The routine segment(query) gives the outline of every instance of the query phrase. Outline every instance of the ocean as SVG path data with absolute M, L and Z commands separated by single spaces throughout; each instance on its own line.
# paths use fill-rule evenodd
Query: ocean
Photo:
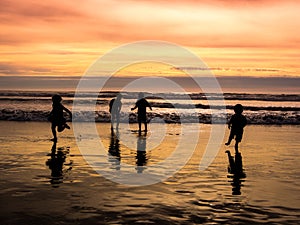
M 211 123 L 211 113 L 217 114 L 222 105 L 218 105 L 219 100 L 225 98 L 226 114 L 220 114 L 220 120 L 225 117 L 226 120 L 233 112 L 233 106 L 238 103 L 244 105 L 244 115 L 247 117 L 249 124 L 300 124 L 300 95 L 294 94 L 258 94 L 236 93 L 224 93 L 222 97 L 218 94 L 210 93 L 206 94 L 200 93 L 170 93 L 145 93 L 154 110 L 148 112 L 149 119 L 155 121 L 155 118 L 163 119 L 165 123 L 179 123 L 183 122 L 181 118 L 192 118 L 191 111 L 192 107 L 197 114 L 199 123 Z M 51 98 L 53 94 L 59 93 L 62 96 L 64 105 L 71 110 L 73 105 L 74 91 L 57 91 L 45 90 L 43 91 L 0 91 L 0 120 L 19 121 L 46 121 L 52 106 Z M 109 122 L 110 116 L 108 109 L 109 101 L 116 96 L 117 92 L 110 91 L 108 92 L 89 92 L 83 93 L 76 99 L 80 102 L 82 110 L 74 112 L 74 120 L 83 121 Z M 121 121 L 126 122 L 136 122 L 136 117 L 134 112 L 129 109 L 134 106 L 138 93 L 136 92 L 122 92 L 123 98 L 122 100 Z M 92 112 L 88 111 L 91 104 L 95 104 L 95 110 Z M 195 118 L 190 120 L 185 119 L 184 122 L 195 122 Z M 186 95 L 193 101 L 186 102 Z M 214 99 L 209 103 L 207 98 Z
M 233 112 L 233 106 L 238 103 L 244 105 L 244 113 L 250 124 L 300 124 L 300 79 L 295 77 L 271 77 L 267 78 L 243 77 L 217 77 L 222 93 L 205 93 L 189 79 L 185 77 L 174 77 L 170 79 L 185 87 L 185 92 L 173 92 L 167 88 L 160 87 L 157 83 L 157 89 L 152 91 L 146 90 L 145 94 L 152 106 L 154 110 L 149 112 L 148 117 L 153 121 L 157 118 L 162 119 L 167 123 L 196 122 L 203 123 L 211 123 L 211 114 L 219 116 L 221 121 L 228 118 Z M 69 76 L 47 76 L 43 77 L 39 76 L 2 76 L 0 79 L 0 120 L 31 121 L 46 121 L 48 115 L 51 110 L 51 95 L 59 93 L 63 98 L 63 103 L 67 108 L 72 109 L 75 91 L 81 77 Z M 121 119 L 124 122 L 135 122 L 136 118 L 135 114 L 129 110 L 134 105 L 137 98 L 137 93 L 143 89 L 134 88 L 122 90 L 121 88 L 138 78 L 128 77 L 112 77 L 101 91 L 93 87 L 77 95 L 77 99 L 81 106 L 80 111 L 74 113 L 74 119 L 78 121 L 86 121 L 109 122 L 110 118 L 108 111 L 108 105 L 110 101 L 120 89 L 123 96 L 122 104 Z M 103 77 L 94 77 L 95 83 Z M 193 113 L 197 113 L 195 122 L 195 116 L 190 114 L 192 108 Z M 225 106 L 226 112 L 218 110 Z M 225 100 L 224 104 L 220 105 L 220 100 Z M 91 105 L 95 105 L 95 109 L 90 110 Z M 188 97 L 192 101 L 186 101 Z M 187 118 L 193 118 L 190 122 Z M 184 116 L 185 120 L 181 121 Z

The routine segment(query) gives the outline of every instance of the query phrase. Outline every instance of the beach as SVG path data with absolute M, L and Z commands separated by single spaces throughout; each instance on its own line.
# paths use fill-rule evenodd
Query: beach
M 62 225 L 131 224 L 188 225 L 196 224 L 215 225 L 261 224 L 270 225 L 300 224 L 300 57 L 300 12 L 300 1 L 289 0 L 229 1 L 220 0 L 204 1 L 95 1 L 47 0 L 43 1 L 25 0 L 1 0 L 0 4 L 2 32 L 0 44 L 0 225 Z
M 243 158 L 243 167 L 246 177 L 234 181 L 227 170 L 228 160 L 225 150 L 229 150 L 234 153 L 234 144 L 228 147 L 220 146 L 216 157 L 208 168 L 202 171 L 199 170 L 199 163 L 206 147 L 212 126 L 222 127 L 226 125 L 197 124 L 189 123 L 190 130 L 200 129 L 199 140 L 192 157 L 184 167 L 172 176 L 155 184 L 135 187 L 113 182 L 97 172 L 85 161 L 76 142 L 72 128 L 59 134 L 55 153 L 61 152 L 63 156 L 59 160 L 51 155 L 53 144 L 51 140 L 50 124 L 46 122 L 0 121 L 1 161 L 0 165 L 1 175 L 0 179 L 1 189 L 1 224 L 298 224 L 300 216 L 300 179 L 299 175 L 300 167 L 299 139 L 300 129 L 299 125 L 250 125 L 246 127 L 240 150 Z M 121 137 L 128 133 L 132 134 L 133 146 L 137 146 L 138 136 L 129 130 L 120 129 L 119 153 L 115 154 L 111 151 L 112 134 L 109 123 L 96 123 L 96 127 L 104 147 L 107 151 L 107 162 L 110 166 L 104 172 L 123 170 L 118 160 L 134 167 L 138 166 L 146 172 L 154 165 L 162 161 L 174 151 L 174 147 L 180 138 L 180 124 L 164 124 L 167 131 L 163 141 L 156 147 L 152 148 L 150 139 L 162 124 L 150 124 L 150 132 L 144 137 L 145 151 L 142 157 L 137 157 L 137 150 L 124 144 Z M 223 142 L 224 144 L 228 136 L 227 128 Z M 138 125 L 134 123 L 129 126 L 133 129 Z M 188 140 L 189 134 L 184 138 Z

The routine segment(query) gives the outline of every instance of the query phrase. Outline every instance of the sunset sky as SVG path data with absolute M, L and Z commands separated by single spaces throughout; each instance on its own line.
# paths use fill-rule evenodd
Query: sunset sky
M 0 33 L 0 75 L 82 75 L 88 67 L 92 63 L 99 57 L 117 46 L 136 41 L 145 40 L 159 40 L 171 42 L 187 48 L 202 58 L 217 76 L 233 75 L 248 76 L 300 76 L 300 1 L 254 0 L 207 0 L 203 1 L 189 0 L 185 1 L 141 0 L 108 1 L 96 0 L 46 0 L 42 1 L 32 0 L 0 0 Z

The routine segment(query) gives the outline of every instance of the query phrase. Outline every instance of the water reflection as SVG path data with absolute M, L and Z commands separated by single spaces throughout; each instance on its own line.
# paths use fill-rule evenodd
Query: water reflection
M 136 161 L 136 169 L 137 173 L 144 173 L 142 172 L 146 169 L 145 165 L 146 167 L 148 159 L 147 157 L 146 148 L 147 140 L 146 135 L 139 135 L 137 139 L 137 144 Z
M 111 129 L 110 143 L 108 151 L 108 160 L 112 165 L 113 168 L 117 170 L 120 170 L 120 164 L 121 160 L 120 149 L 119 136 L 119 132 L 117 128 L 115 133 L 113 126 Z
M 244 172 L 243 168 L 242 157 L 240 152 L 235 153 L 235 157 L 232 156 L 229 150 L 226 151 L 226 152 L 228 156 L 229 165 L 228 166 L 228 171 L 229 175 L 226 177 L 230 178 L 229 182 L 231 183 L 232 187 L 232 195 L 241 195 L 241 187 L 243 186 L 242 183 L 242 182 L 246 181 L 243 179 L 246 178 L 246 174 Z
M 51 175 L 50 182 L 51 183 L 53 187 L 59 187 L 60 184 L 63 183 L 64 177 L 72 168 L 72 161 L 68 162 L 70 163 L 65 163 L 66 161 L 67 155 L 69 152 L 69 147 L 65 147 L 57 148 L 57 144 L 55 141 L 52 146 L 51 151 L 50 158 L 46 160 L 46 165 L 48 166 L 51 171 Z

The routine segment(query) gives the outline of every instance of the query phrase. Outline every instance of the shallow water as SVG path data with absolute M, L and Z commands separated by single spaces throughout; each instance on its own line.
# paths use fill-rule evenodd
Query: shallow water
M 233 147 L 226 148 L 221 146 L 218 154 L 211 165 L 204 171 L 198 170 L 200 160 L 206 146 L 210 131 L 211 125 L 191 125 L 191 131 L 199 126 L 200 132 L 199 143 L 193 156 L 187 165 L 173 176 L 161 182 L 147 186 L 133 187 L 112 182 L 96 172 L 87 164 L 77 146 L 72 131 L 66 131 L 59 135 L 59 141 L 56 148 L 65 158 L 51 157 L 50 124 L 41 122 L 16 122 L 0 121 L 1 160 L 0 164 L 1 206 L 1 224 L 298 224 L 300 217 L 300 199 L 299 195 L 300 187 L 299 142 L 300 126 L 247 126 L 241 147 L 246 178 L 235 179 L 228 177 L 227 167 L 228 161 L 224 150 L 228 149 L 233 153 Z M 150 127 L 150 132 L 146 137 L 145 155 L 138 161 L 136 149 L 130 147 L 138 145 L 138 137 L 133 132 L 132 146 L 122 139 L 128 131 L 120 130 L 119 155 L 107 154 L 106 160 L 109 166 L 102 172 L 123 170 L 118 164 L 118 159 L 135 168 L 138 164 L 144 169 L 144 173 L 151 169 L 151 165 L 161 162 L 172 153 L 174 147 L 180 138 L 180 125 L 172 124 L 167 125 L 167 134 L 162 143 L 157 147 L 152 148 L 150 138 L 158 129 L 155 124 Z M 111 139 L 110 124 L 97 124 L 97 128 L 105 149 L 109 150 Z M 132 124 L 131 130 L 135 129 L 136 124 Z M 235 195 L 238 188 L 241 195 Z M 159 172 L 164 173 L 163 169 Z

